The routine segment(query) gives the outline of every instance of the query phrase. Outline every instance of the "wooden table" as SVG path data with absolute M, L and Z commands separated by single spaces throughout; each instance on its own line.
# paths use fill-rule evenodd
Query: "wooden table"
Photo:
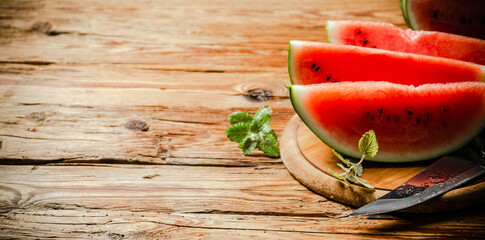
M 268 105 L 274 109 L 271 125 L 280 137 L 286 124 L 295 113 L 288 98 L 287 51 L 290 39 L 325 41 L 325 21 L 331 19 L 352 19 L 388 22 L 405 28 L 397 0 L 337 0 L 303 1 L 291 0 L 239 1 L 217 0 L 193 1 L 73 1 L 1 0 L 0 8 L 0 238 L 38 239 L 53 238 L 132 239 L 250 239 L 354 239 L 485 238 L 485 206 L 460 211 L 431 214 L 403 214 L 345 217 L 353 208 L 329 200 L 308 190 L 290 175 L 280 159 L 269 158 L 257 151 L 243 157 L 240 149 L 225 137 L 229 114 L 238 110 L 254 112 L 261 106 Z

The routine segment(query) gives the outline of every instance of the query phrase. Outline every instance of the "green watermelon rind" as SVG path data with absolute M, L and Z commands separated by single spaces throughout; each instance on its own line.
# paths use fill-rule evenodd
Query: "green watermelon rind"
M 405 21 L 408 27 L 414 30 L 418 30 L 416 26 L 412 22 L 410 18 L 409 19 L 408 4 L 407 0 L 400 0 L 400 7 Z
M 288 86 L 291 102 L 296 112 L 300 118 L 313 133 L 328 146 L 336 151 L 354 158 L 359 158 L 363 155 L 356 149 L 356 146 L 341 147 L 341 144 L 334 141 L 330 135 L 326 134 L 324 130 L 319 126 L 318 122 L 314 121 L 312 116 L 308 115 L 300 96 L 307 86 L 299 85 Z M 432 159 L 435 159 L 442 156 L 456 151 L 468 144 L 474 137 L 485 131 L 485 121 L 482 121 L 482 124 L 478 126 L 465 137 L 463 138 L 453 146 L 440 151 L 431 152 L 425 155 L 414 155 L 413 157 L 407 156 L 397 156 L 390 158 L 380 157 L 378 153 L 374 158 L 364 158 L 367 160 L 377 162 L 402 163 L 407 162 L 414 162 Z M 452 85 L 461 83 L 447 83 Z
M 334 30 L 335 28 L 334 23 L 336 22 L 334 21 L 330 21 L 330 20 L 326 22 L 326 33 L 327 41 L 331 43 L 340 43 L 339 38 L 333 34 L 339 32 Z
M 292 77 L 291 61 L 292 55 L 292 45 L 290 40 L 289 44 L 288 53 L 288 70 L 290 81 L 293 85 L 294 83 Z
M 289 42 L 288 55 L 288 71 L 291 84 L 299 84 L 295 82 L 296 77 L 292 75 L 296 72 L 292 70 L 293 64 L 291 64 L 292 62 L 293 53 L 298 51 L 299 44 L 295 44 L 295 43 L 299 43 L 303 41 L 295 40 L 293 40 Z
M 299 86 L 296 85 L 297 89 L 295 93 L 295 86 L 288 86 L 290 94 L 290 99 L 293 106 L 296 112 L 300 118 L 310 130 L 328 146 L 336 151 L 355 158 L 360 158 L 362 154 L 357 151 L 349 151 L 346 149 L 340 147 L 339 144 L 332 141 L 332 137 L 327 135 L 324 131 L 322 131 L 318 123 L 312 119 L 314 118 L 307 114 L 305 108 L 304 104 L 300 100 L 299 94 L 302 94 L 298 90 Z

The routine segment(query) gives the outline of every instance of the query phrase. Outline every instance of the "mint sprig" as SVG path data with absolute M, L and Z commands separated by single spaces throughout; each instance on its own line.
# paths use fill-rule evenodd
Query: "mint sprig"
M 256 113 L 253 115 L 249 113 L 240 111 L 232 113 L 229 117 L 229 121 L 232 125 L 226 130 L 226 136 L 232 141 L 239 143 L 238 145 L 243 151 L 243 155 L 247 155 L 256 148 L 257 148 L 270 157 L 280 157 L 280 150 L 276 134 L 273 129 L 269 126 L 271 119 L 272 108 L 265 106 L 258 109 Z
M 336 163 L 340 168 L 344 170 L 344 173 L 338 174 L 329 169 L 329 171 L 333 176 L 350 184 L 356 181 L 362 185 L 368 188 L 375 188 L 369 184 L 361 177 L 364 170 L 362 164 L 365 157 L 373 157 L 377 154 L 378 150 L 378 145 L 375 133 L 372 129 L 363 135 L 359 141 L 358 147 L 360 152 L 362 152 L 362 156 L 360 160 L 352 159 L 346 159 L 339 153 L 332 149 L 334 154 L 345 166 L 340 163 Z

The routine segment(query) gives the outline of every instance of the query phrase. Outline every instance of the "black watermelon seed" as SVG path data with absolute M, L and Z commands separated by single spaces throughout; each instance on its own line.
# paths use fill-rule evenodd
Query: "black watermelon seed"
M 434 10 L 436 11 L 433 11 L 432 16 L 432 18 L 437 19 L 438 18 L 438 14 L 439 14 L 438 10 Z
M 408 115 L 412 115 L 412 111 L 409 110 L 407 111 Z
M 365 39 L 363 43 L 365 46 L 368 42 L 368 39 Z
M 334 81 L 335 84 L 337 81 Z
M 315 64 L 314 64 L 311 66 L 312 70 L 315 66 Z
M 321 68 L 319 67 L 318 67 L 314 70 L 317 71 Z
M 361 34 L 361 30 L 358 30 L 357 34 Z
M 326 80 L 328 82 L 331 78 L 331 76 L 328 76 Z
M 462 25 L 465 25 L 467 22 L 465 16 L 464 16 L 459 19 L 461 20 L 459 20 Z
M 430 113 L 427 113 L 426 117 L 427 116 L 429 119 L 430 117 Z
M 444 107 L 442 111 L 446 113 L 447 111 L 446 107 L 445 109 Z
M 380 109 L 379 112 L 381 115 L 383 113 L 383 109 Z

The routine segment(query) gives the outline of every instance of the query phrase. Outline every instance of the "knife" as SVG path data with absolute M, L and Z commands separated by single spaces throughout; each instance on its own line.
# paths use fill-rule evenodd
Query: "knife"
M 473 160 L 465 159 L 461 157 L 447 156 L 441 158 L 413 177 L 395 189 L 376 200 L 354 211 L 349 215 L 367 215 L 380 214 L 404 209 L 418 204 L 445 193 L 473 179 L 485 174 L 485 141 L 480 137 L 476 137 L 469 146 L 465 147 L 468 153 L 468 158 Z

